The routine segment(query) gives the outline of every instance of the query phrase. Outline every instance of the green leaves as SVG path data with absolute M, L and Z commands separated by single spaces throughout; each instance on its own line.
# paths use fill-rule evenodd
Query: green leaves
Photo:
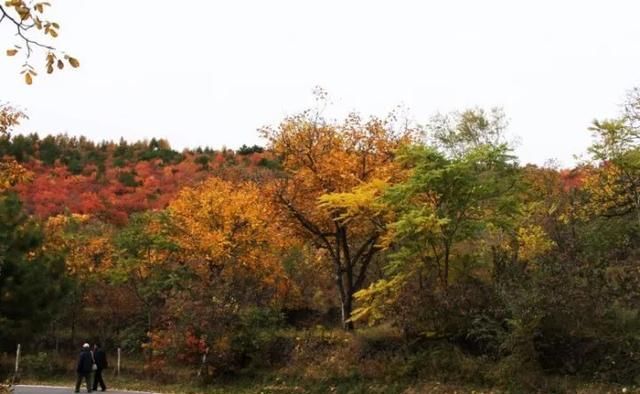
M 65 275 L 64 262 L 60 254 L 52 253 L 42 253 L 41 248 L 43 237 L 40 227 L 23 212 L 22 205 L 17 196 L 10 194 L 0 195 L 0 258 L 0 328 L 0 350 L 12 349 L 16 341 L 30 338 L 46 326 L 68 290 L 68 279 Z
M 484 146 L 493 146 L 508 145 L 505 134 L 507 126 L 506 116 L 501 108 L 493 108 L 489 112 L 477 107 L 460 112 L 455 112 L 448 114 L 435 116 L 430 123 L 426 125 L 424 129 L 425 136 L 429 143 L 439 148 L 445 155 L 459 157 L 474 149 Z
M 359 193 L 324 196 L 321 200 L 324 206 L 341 207 L 344 216 L 361 202 L 372 198 L 377 201 L 368 206 L 383 206 L 391 219 L 381 243 L 388 251 L 384 268 L 384 277 L 355 295 L 361 306 L 354 313 L 352 320 L 378 321 L 403 308 L 407 298 L 423 296 L 410 289 L 417 281 L 421 286 L 428 281 L 431 285 L 425 292 L 446 291 L 455 275 L 471 267 L 478 267 L 483 260 L 484 241 L 498 231 L 514 234 L 519 212 L 518 192 L 520 179 L 517 165 L 506 144 L 481 144 L 467 148 L 454 155 L 431 146 L 419 144 L 406 146 L 399 151 L 397 159 L 403 167 L 409 169 L 408 179 L 379 190 L 378 194 L 368 196 L 364 187 Z M 548 250 L 542 229 L 536 228 L 521 235 L 527 242 L 529 255 L 534 255 L 536 247 Z

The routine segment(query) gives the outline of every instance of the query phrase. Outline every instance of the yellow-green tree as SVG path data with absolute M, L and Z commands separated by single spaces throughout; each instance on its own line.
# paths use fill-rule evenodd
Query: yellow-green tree
M 585 188 L 589 191 L 591 203 L 586 207 L 586 211 L 608 217 L 620 217 L 630 215 L 635 217 L 636 222 L 640 227 L 640 110 L 640 96 L 635 89 L 630 95 L 625 105 L 625 111 L 620 118 L 601 121 L 594 121 L 590 129 L 594 136 L 594 141 L 589 150 L 595 163 L 585 180 Z
M 416 308 L 425 308 L 419 304 L 432 295 L 446 298 L 450 287 L 456 278 L 470 276 L 474 271 L 481 277 L 490 271 L 490 263 L 482 265 L 487 241 L 503 248 L 509 248 L 518 235 L 516 220 L 518 215 L 517 186 L 517 167 L 506 146 L 481 146 L 468 150 L 460 155 L 449 157 L 434 148 L 423 145 L 414 145 L 402 151 L 399 161 L 411 169 L 407 179 L 392 186 L 384 193 L 383 199 L 396 216 L 388 226 L 384 244 L 390 248 L 390 258 L 386 265 L 386 276 L 355 295 L 364 303 L 356 312 L 355 319 L 368 318 L 374 320 L 389 316 L 390 311 L 411 318 L 419 318 Z M 501 233 L 508 242 L 490 240 Z M 522 230 L 519 235 L 531 239 L 532 235 Z

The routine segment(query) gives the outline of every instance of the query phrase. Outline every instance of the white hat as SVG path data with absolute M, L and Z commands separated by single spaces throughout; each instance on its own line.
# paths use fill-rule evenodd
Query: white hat
M 90 348 L 90 345 L 88 343 L 84 343 L 82 347 L 85 348 Z

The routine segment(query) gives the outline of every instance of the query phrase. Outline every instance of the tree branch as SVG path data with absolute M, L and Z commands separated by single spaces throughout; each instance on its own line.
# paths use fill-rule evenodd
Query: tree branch
M 327 237 L 330 236 L 335 236 L 335 234 L 329 234 L 322 231 L 313 223 L 307 219 L 304 215 L 297 210 L 290 201 L 285 198 L 281 192 L 277 194 L 279 200 L 302 226 L 309 232 L 318 238 L 324 246 L 331 254 L 334 261 L 339 261 L 338 258 Z
M 366 278 L 366 274 L 369 266 L 375 254 L 379 249 L 376 245 L 372 245 L 369 249 L 367 253 L 364 257 L 355 283 L 353 288 L 359 290 L 363 285 Z
M 16 26 L 17 31 L 16 35 L 20 37 L 24 42 L 26 46 L 27 50 L 27 59 L 31 58 L 32 50 L 31 44 L 32 45 L 52 51 L 56 50 L 55 48 L 49 45 L 43 44 L 30 38 L 25 35 L 25 31 L 26 32 L 36 24 L 27 25 L 23 22 L 17 20 L 8 13 L 2 5 L 0 5 L 0 13 L 3 15 L 0 19 L 0 23 L 6 18 Z

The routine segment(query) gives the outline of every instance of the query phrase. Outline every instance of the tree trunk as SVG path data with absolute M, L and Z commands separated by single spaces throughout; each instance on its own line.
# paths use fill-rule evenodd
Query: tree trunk
M 71 339 L 70 337 L 72 346 L 76 347 L 76 307 L 75 296 L 74 299 L 71 310 Z
M 445 244 L 444 263 L 444 283 L 443 283 L 445 291 L 448 289 L 449 280 L 449 266 L 450 250 L 450 246 L 447 242 L 447 244 Z
M 353 301 L 353 287 L 348 278 L 353 276 L 351 275 L 345 275 L 346 269 L 342 267 L 340 260 L 334 261 L 336 272 L 336 285 L 340 297 L 341 309 L 341 317 L 343 328 L 346 330 L 352 330 L 354 326 L 349 320 L 351 318 Z
M 353 297 L 351 294 L 347 294 L 344 300 L 342 300 L 341 311 L 342 309 L 342 318 L 343 328 L 348 331 L 352 331 L 354 329 L 354 325 L 352 321 L 350 321 L 351 316 L 352 312 L 352 303 Z

